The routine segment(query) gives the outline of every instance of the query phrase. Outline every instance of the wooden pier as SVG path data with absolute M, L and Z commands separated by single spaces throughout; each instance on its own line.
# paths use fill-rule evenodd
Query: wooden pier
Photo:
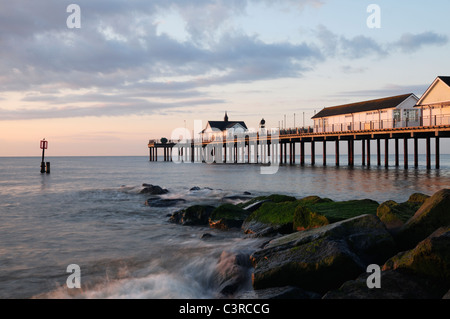
M 355 141 L 361 141 L 361 165 L 371 167 L 372 141 L 375 141 L 376 149 L 376 165 L 388 167 L 392 164 L 399 168 L 400 164 L 400 144 L 403 148 L 403 167 L 407 168 L 411 165 L 408 161 L 409 155 L 408 141 L 413 139 L 413 161 L 412 166 L 416 168 L 419 166 L 419 141 L 425 141 L 426 159 L 426 169 L 432 169 L 431 141 L 434 140 L 435 152 L 434 168 L 440 169 L 440 138 L 450 138 L 450 125 L 440 125 L 438 126 L 428 126 L 365 130 L 345 131 L 321 133 L 311 132 L 311 129 L 298 129 L 282 130 L 276 134 L 245 133 L 244 138 L 225 139 L 218 141 L 193 140 L 183 142 L 169 141 L 165 143 L 159 143 L 155 141 L 149 141 L 150 161 L 158 161 L 158 149 L 162 149 L 163 161 L 190 162 L 258 164 L 266 164 L 271 163 L 291 165 L 296 165 L 296 154 L 299 154 L 300 161 L 299 165 L 305 165 L 305 148 L 308 144 L 310 148 L 311 165 L 316 165 L 316 143 L 322 144 L 323 165 L 327 166 L 327 143 L 334 143 L 335 166 L 341 165 L 340 158 L 341 142 L 346 143 L 348 157 L 347 164 L 351 167 L 355 165 Z M 389 163 L 389 148 L 390 142 L 394 142 L 394 163 Z M 300 152 L 296 153 L 297 144 Z M 384 145 L 384 150 L 382 150 L 382 140 Z M 382 152 L 385 156 L 382 162 Z

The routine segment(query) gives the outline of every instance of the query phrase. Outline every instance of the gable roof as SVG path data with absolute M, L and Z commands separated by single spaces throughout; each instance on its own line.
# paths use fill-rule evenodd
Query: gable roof
M 373 100 L 366 101 L 343 105 L 325 108 L 311 118 L 313 119 L 320 118 L 339 115 L 355 113 L 360 112 L 366 112 L 370 111 L 396 107 L 407 99 L 411 96 L 416 96 L 412 93 L 390 97 Z
M 450 76 L 438 76 L 428 88 L 417 103 L 416 106 L 421 106 L 423 101 L 427 96 L 430 92 L 435 86 L 438 81 L 441 81 L 450 87 Z
M 245 122 L 241 121 L 208 121 L 209 126 L 212 128 L 218 129 L 222 131 L 224 131 L 236 125 L 237 124 L 241 125 L 244 129 L 247 129 Z M 207 130 L 205 129 L 201 132 L 203 133 Z

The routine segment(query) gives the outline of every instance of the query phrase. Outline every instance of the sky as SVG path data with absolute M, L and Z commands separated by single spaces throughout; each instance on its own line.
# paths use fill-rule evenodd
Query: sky
M 450 75 L 450 63 L 448 56 L 450 41 L 450 1 L 386 0 L 135 0 L 42 0 L 38 1 L 16 0 L 12 1 L 0 0 L 0 156 L 40 156 L 39 141 L 44 138 L 49 142 L 48 156 L 87 156 L 148 155 L 148 139 L 170 138 L 176 128 L 194 129 L 194 121 L 222 120 L 226 110 L 230 120 L 245 121 L 248 127 L 256 128 L 263 117 L 268 127 L 312 125 L 311 116 L 325 107 L 414 92 L 419 98 L 437 76 Z M 373 16 L 375 11 L 368 10 L 373 3 L 379 8 L 379 16 Z M 67 10 L 70 4 L 78 5 L 79 11 Z

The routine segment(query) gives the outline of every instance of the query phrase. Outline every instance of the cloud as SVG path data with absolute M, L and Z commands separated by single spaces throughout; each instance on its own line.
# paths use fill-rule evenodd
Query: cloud
M 167 102 L 161 102 L 149 101 L 142 99 L 133 99 L 125 100 L 115 97 L 111 97 L 116 102 L 107 100 L 100 102 L 96 102 L 90 106 L 83 106 L 71 105 L 60 107 L 53 107 L 42 109 L 21 108 L 12 110 L 0 108 L 0 121 L 15 120 L 53 119 L 63 118 L 86 117 L 121 116 L 126 115 L 146 115 L 159 113 L 162 110 L 212 104 L 223 103 L 223 101 L 215 99 L 202 99 L 185 101 Z
M 379 57 L 386 56 L 388 52 L 381 43 L 376 42 L 374 39 L 361 35 L 359 35 L 349 38 L 334 33 L 323 25 L 319 25 L 314 32 L 314 33 L 321 44 L 323 52 L 329 57 L 333 57 L 338 56 L 353 59 L 359 59 L 374 56 Z
M 394 42 L 394 46 L 398 48 L 403 52 L 407 53 L 411 53 L 415 52 L 419 50 L 425 46 L 442 46 L 448 44 L 448 37 L 445 35 L 441 35 L 434 32 L 429 31 L 418 34 L 414 34 L 408 33 L 403 34 L 398 41 Z
M 67 8 L 71 1 L 36 1 L 16 0 L 3 3 L 0 13 L 0 45 L 8 50 L 0 50 L 0 92 L 4 98 L 10 92 L 20 92 L 22 98 L 20 106 L 13 110 L 11 105 L 4 105 L 0 110 L 0 120 L 98 116 L 117 116 L 131 114 L 149 114 L 166 109 L 218 104 L 226 102 L 221 98 L 215 98 L 206 93 L 213 86 L 288 78 L 298 78 L 330 58 L 337 57 L 343 61 L 345 72 L 361 72 L 365 70 L 349 66 L 349 60 L 384 57 L 392 53 L 391 46 L 403 52 L 418 50 L 428 45 L 441 45 L 447 43 L 447 37 L 430 32 L 417 35 L 403 34 L 395 44 L 381 43 L 363 35 L 342 36 L 320 25 L 314 31 L 315 39 L 294 42 L 284 41 L 266 43 L 258 34 L 249 35 L 239 26 L 233 25 L 233 17 L 245 15 L 251 4 L 259 3 L 271 7 L 301 10 L 308 6 L 321 7 L 323 0 L 194 0 L 190 1 L 170 0 L 143 0 L 127 1 L 115 0 L 77 1 L 81 8 L 82 29 L 70 29 L 66 28 Z M 159 20 L 165 13 L 175 11 L 184 20 L 187 39 L 179 40 L 159 30 Z
M 330 97 L 342 97 L 355 98 L 360 97 L 375 98 L 379 98 L 399 95 L 404 94 L 413 93 L 420 97 L 420 93 L 421 94 L 428 88 L 429 84 L 409 85 L 388 84 L 378 89 L 365 90 L 351 91 L 345 91 L 334 95 L 330 95 Z
M 187 29 L 193 38 L 203 39 L 205 35 L 200 31 L 211 27 L 213 31 L 234 14 L 243 12 L 248 1 L 203 0 L 193 1 L 134 1 L 132 5 L 124 1 L 78 1 L 82 11 L 82 29 L 67 29 L 63 18 L 67 16 L 64 2 L 53 3 L 45 2 L 28 6 L 21 0 L 7 4 L 0 17 L 0 38 L 7 49 L 0 51 L 0 92 L 14 91 L 23 93 L 22 101 L 27 106 L 15 111 L 0 110 L 4 119 L 18 119 L 113 115 L 145 112 L 147 106 L 149 111 L 175 106 L 179 107 L 206 103 L 222 103 L 221 99 L 211 99 L 202 90 L 210 86 L 299 76 L 322 58 L 321 53 L 313 44 L 306 43 L 294 44 L 287 42 L 265 43 L 255 35 L 250 36 L 235 30 L 229 30 L 205 44 L 201 41 L 179 41 L 163 33 L 158 33 L 158 12 L 175 8 L 186 15 Z M 34 105 L 61 105 L 57 108 L 30 111 Z M 129 107 L 118 110 L 120 103 Z M 205 18 L 198 18 L 201 10 Z M 16 18 L 8 19 L 8 13 Z M 148 100 L 162 103 L 147 103 Z M 24 23 L 15 23 L 16 19 Z

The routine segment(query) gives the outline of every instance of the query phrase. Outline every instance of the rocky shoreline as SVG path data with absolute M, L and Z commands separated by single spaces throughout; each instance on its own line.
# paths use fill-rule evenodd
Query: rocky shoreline
M 336 202 L 329 199 L 313 196 L 302 198 L 275 194 L 270 196 L 250 197 L 246 193 L 239 204 L 224 203 L 218 206 L 195 205 L 175 212 L 169 218 L 170 222 L 182 225 L 197 226 L 223 230 L 240 229 L 246 236 L 266 239 L 263 245 L 249 256 L 236 255 L 235 268 L 249 267 L 252 273 L 253 297 L 267 299 L 450 299 L 450 189 L 443 189 L 430 196 L 422 194 L 413 194 L 404 204 L 389 200 L 381 204 L 371 200 L 359 200 Z M 223 277 L 223 293 L 240 299 L 238 288 L 240 276 L 232 270 Z M 367 270 L 369 265 L 378 265 L 380 288 L 369 288 L 368 282 L 373 274 Z

